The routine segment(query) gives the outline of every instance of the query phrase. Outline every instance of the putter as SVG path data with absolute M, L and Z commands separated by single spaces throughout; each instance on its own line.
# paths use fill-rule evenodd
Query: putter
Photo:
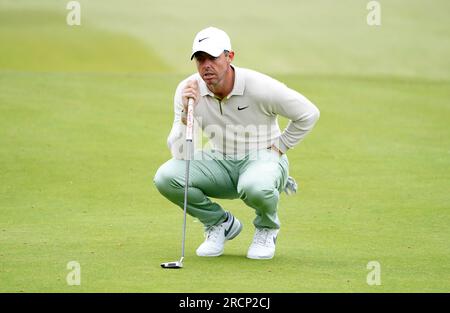
M 184 202 L 184 213 L 182 241 L 182 246 L 181 257 L 179 261 L 161 263 L 161 267 L 167 269 L 176 269 L 183 268 L 183 263 L 185 252 L 186 223 L 187 205 L 188 188 L 189 178 L 189 170 L 191 155 L 191 147 L 193 139 L 193 99 L 189 97 L 188 104 L 188 108 L 186 126 L 186 153 L 185 158 L 186 164 L 185 179 Z

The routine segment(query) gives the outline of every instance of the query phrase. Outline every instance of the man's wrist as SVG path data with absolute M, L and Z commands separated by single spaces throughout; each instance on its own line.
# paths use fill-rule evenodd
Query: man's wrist
M 272 144 L 270 148 L 271 149 L 279 153 L 279 154 L 281 157 L 284 153 L 277 147 L 273 144 Z
M 181 114 L 181 119 L 182 123 L 186 125 L 187 123 L 187 111 L 186 113 L 184 109 L 182 109 Z

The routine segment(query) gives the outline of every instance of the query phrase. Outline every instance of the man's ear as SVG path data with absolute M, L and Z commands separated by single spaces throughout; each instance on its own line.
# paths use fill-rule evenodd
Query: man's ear
M 231 63 L 233 61 L 235 53 L 233 52 L 235 51 L 229 51 L 228 55 L 228 59 Z

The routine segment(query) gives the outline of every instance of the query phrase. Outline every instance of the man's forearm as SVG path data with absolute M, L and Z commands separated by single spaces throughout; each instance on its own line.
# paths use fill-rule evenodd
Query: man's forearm
M 280 137 L 279 142 L 275 145 L 282 153 L 286 153 L 288 149 L 292 148 L 305 138 L 306 135 L 311 131 L 318 119 L 320 115 L 319 111 L 315 106 L 309 113 L 295 121 L 290 121 L 288 125 Z

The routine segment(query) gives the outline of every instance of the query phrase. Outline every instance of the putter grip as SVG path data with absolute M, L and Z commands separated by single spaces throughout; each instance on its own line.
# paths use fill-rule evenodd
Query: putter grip
M 194 124 L 193 115 L 193 108 L 194 100 L 191 98 L 189 98 L 188 101 L 188 108 L 186 124 L 187 128 L 186 129 L 186 140 L 188 141 L 192 141 L 193 139 L 193 122 Z

